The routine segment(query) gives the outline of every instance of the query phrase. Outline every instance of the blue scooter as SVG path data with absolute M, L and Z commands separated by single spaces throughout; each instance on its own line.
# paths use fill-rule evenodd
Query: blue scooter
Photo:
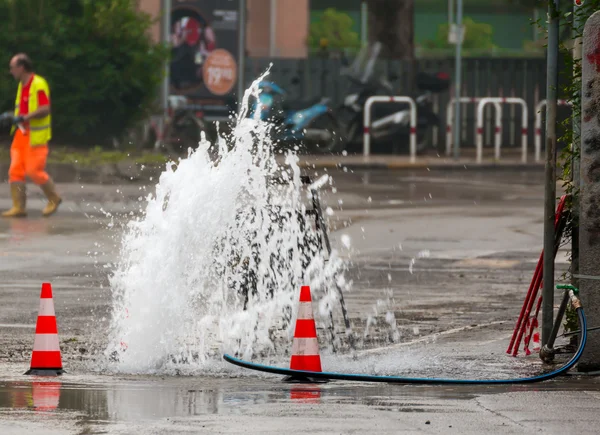
M 256 110 L 260 107 L 260 120 L 273 124 L 273 132 L 274 140 L 287 146 L 296 145 L 310 153 L 329 153 L 338 151 L 343 146 L 344 141 L 341 135 L 341 129 L 327 99 L 319 97 L 308 101 L 289 101 L 285 90 L 275 83 L 268 81 L 261 81 L 258 86 L 260 91 L 258 98 L 250 104 L 249 117 L 255 117 Z

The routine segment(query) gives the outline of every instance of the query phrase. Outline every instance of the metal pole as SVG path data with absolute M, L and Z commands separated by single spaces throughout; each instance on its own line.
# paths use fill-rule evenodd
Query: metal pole
M 569 290 L 565 290 L 564 296 L 558 311 L 557 317 L 552 329 L 547 343 L 542 347 L 540 351 L 540 355 L 541 359 L 548 363 L 552 361 L 555 353 L 554 346 L 555 341 L 558 335 L 559 330 L 561 326 L 562 320 L 566 311 L 568 303 L 570 299 Z
M 575 193 L 580 190 L 580 160 L 581 138 L 581 122 L 580 113 L 575 108 L 576 103 L 581 101 L 579 90 L 579 94 L 572 105 L 573 109 L 572 124 L 573 129 L 572 142 L 572 150 L 573 154 L 572 165 L 572 181 Z M 572 232 L 572 264 L 571 268 L 572 278 L 571 282 L 575 287 L 579 288 L 579 279 L 576 277 L 579 273 L 579 233 L 578 229 L 579 217 L 579 204 L 578 195 L 572 196 L 572 214 L 574 225 L 574 229 Z M 586 21 L 578 10 L 576 4 L 574 12 L 574 33 L 578 35 Z M 574 38 L 573 58 L 575 64 L 582 59 L 582 37 Z M 576 82 L 581 82 L 581 75 L 577 76 L 575 69 L 573 80 Z
M 455 102 L 454 135 L 454 158 L 459 159 L 460 139 L 461 136 L 460 131 L 460 113 L 461 105 L 460 100 L 462 92 L 461 93 L 462 72 L 461 68 L 462 60 L 461 58 L 462 54 L 462 46 L 463 40 L 462 36 L 463 0 L 457 0 L 456 22 L 458 34 L 456 45 L 455 66 Z
M 171 0 L 163 0 L 162 41 L 165 46 L 170 47 L 171 45 L 171 11 L 172 7 Z M 170 58 L 165 62 L 164 71 L 164 75 L 161 92 L 161 105 L 163 112 L 163 117 L 161 121 L 164 123 L 168 115 L 168 103 L 170 79 Z
M 238 40 L 238 89 L 237 94 L 238 106 L 241 105 L 245 88 L 245 69 L 246 47 L 246 0 L 239 0 L 239 14 L 238 21 L 239 19 L 238 27 L 239 31 Z M 238 107 L 238 111 L 242 108 Z
M 532 25 L 533 31 L 533 42 L 537 42 L 539 38 L 539 30 L 537 25 Z M 533 20 L 536 24 L 539 18 L 539 12 L 537 7 L 535 7 L 533 11 Z
M 269 52 L 271 58 L 275 57 L 276 53 L 276 23 L 277 13 L 276 0 L 271 0 L 270 3 L 270 48 Z
M 542 324 L 542 346 L 547 344 L 550 336 L 553 324 L 554 284 L 554 259 L 551 254 L 555 243 L 555 210 L 556 188 L 556 125 L 557 103 L 558 71 L 558 49 L 559 19 L 558 14 L 559 0 L 554 0 L 554 4 L 549 2 L 548 48 L 547 55 L 547 91 L 546 144 L 545 187 L 544 216 L 544 243 Z
M 361 3 L 361 44 L 364 48 L 368 43 L 367 31 L 367 23 L 368 13 L 367 2 L 364 0 Z

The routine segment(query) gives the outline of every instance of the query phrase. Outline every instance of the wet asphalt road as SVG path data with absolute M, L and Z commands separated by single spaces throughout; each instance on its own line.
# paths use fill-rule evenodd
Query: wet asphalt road
M 398 386 L 334 382 L 324 385 L 290 385 L 273 376 L 259 375 L 219 363 L 219 376 L 124 376 L 98 372 L 93 361 L 102 349 L 110 302 L 106 276 L 118 255 L 121 216 L 112 222 L 103 212 L 119 216 L 137 213 L 151 188 L 140 185 L 112 186 L 68 184 L 60 186 L 66 200 L 59 214 L 49 220 L 40 218 L 41 196 L 31 187 L 30 217 L 24 220 L 0 220 L 0 369 L 0 433 L 57 433 L 347 433 L 597 433 L 600 383 L 596 378 L 573 376 L 535 385 L 506 387 Z M 514 359 L 504 355 L 508 340 L 541 248 L 543 192 L 541 171 L 422 171 L 333 172 L 335 191 L 328 187 L 322 202 L 336 212 L 329 221 L 333 245 L 339 247 L 342 234 L 352 239 L 352 252 L 346 252 L 355 286 L 346 298 L 354 329 L 363 333 L 367 318 L 382 300 L 394 309 L 401 338 L 392 344 L 382 323 L 376 323 L 355 360 L 326 350 L 322 356 L 326 370 L 421 376 L 505 378 L 535 374 L 542 368 L 536 357 Z M 21 375 L 28 367 L 38 303 L 40 283 L 52 281 L 66 375 L 58 379 L 34 379 Z M 560 252 L 557 275 L 566 268 L 566 260 Z M 7 192 L 1 191 L 0 208 L 8 206 Z

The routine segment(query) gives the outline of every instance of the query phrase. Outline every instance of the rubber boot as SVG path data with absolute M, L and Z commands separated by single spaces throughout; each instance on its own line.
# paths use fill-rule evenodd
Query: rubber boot
M 27 215 L 26 210 L 26 188 L 25 183 L 19 182 L 14 182 L 10 184 L 11 195 L 13 203 L 13 205 L 11 209 L 3 213 L 2 212 L 2 217 L 12 218 L 15 217 L 24 217 Z
M 55 186 L 52 180 L 49 178 L 48 182 L 40 186 L 42 190 L 48 199 L 48 203 L 42 212 L 43 216 L 47 217 L 55 213 L 62 201 L 60 197 L 56 192 Z

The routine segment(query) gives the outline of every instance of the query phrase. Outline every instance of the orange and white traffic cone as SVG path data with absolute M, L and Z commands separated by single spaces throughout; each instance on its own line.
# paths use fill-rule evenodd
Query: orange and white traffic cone
M 534 327 L 531 339 L 533 353 L 539 353 L 541 349 L 541 339 L 540 335 L 538 319 L 534 317 L 533 323 L 534 321 Z
M 525 336 L 523 349 L 524 349 L 526 356 L 528 356 L 532 353 L 539 353 L 541 348 L 541 343 L 540 336 L 538 318 L 531 316 L 527 321 L 526 326 L 526 330 L 529 335 Z M 533 347 L 530 350 L 530 344 Z
M 54 376 L 63 374 L 61 355 L 55 314 L 53 301 L 51 284 L 45 282 L 42 286 L 40 301 L 40 306 L 37 319 L 36 330 L 30 369 L 25 373 L 26 375 L 49 376 Z
M 318 372 L 322 371 L 315 323 L 313 314 L 310 287 L 304 286 L 301 288 L 298 313 L 294 334 L 290 367 L 292 370 L 296 370 Z M 284 379 L 287 381 L 302 381 L 315 382 L 307 378 L 299 378 L 296 376 Z

